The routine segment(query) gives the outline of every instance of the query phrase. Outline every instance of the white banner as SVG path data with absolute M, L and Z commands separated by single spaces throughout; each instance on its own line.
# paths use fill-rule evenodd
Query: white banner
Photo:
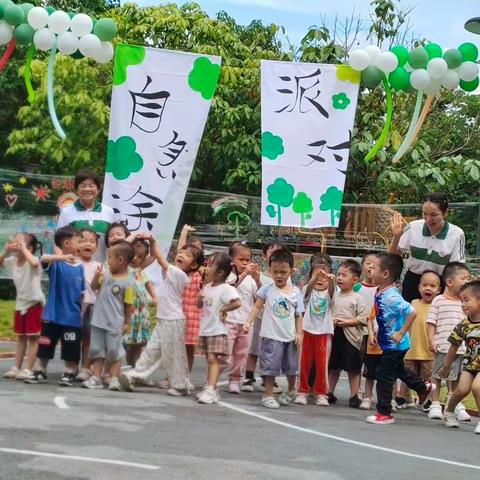
M 155 235 L 165 253 L 170 247 L 191 175 L 204 128 L 220 72 L 220 57 L 170 51 L 131 45 L 116 45 L 109 137 L 103 202 L 115 209 L 125 221 L 130 231 L 150 232 Z
M 268 61 L 261 61 L 262 176 L 262 207 L 261 224 L 266 225 L 277 225 L 311 228 L 337 226 L 340 214 L 351 139 L 359 88 L 360 75 L 348 66 Z

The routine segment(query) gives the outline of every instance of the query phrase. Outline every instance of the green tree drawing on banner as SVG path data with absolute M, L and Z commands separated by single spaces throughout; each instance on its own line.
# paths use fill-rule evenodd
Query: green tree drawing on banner
M 277 217 L 279 226 L 282 225 L 281 209 L 290 207 L 293 203 L 294 187 L 283 178 L 278 178 L 266 188 L 267 192 L 268 200 L 273 205 L 269 205 L 265 208 L 268 214 L 271 218 Z M 274 205 L 278 206 L 276 209 Z
M 326 191 L 320 198 L 320 211 L 330 211 L 331 226 L 335 226 L 335 219 L 339 217 L 341 208 L 342 206 L 343 192 L 334 186 L 330 186 Z
M 299 192 L 293 200 L 292 208 L 294 212 L 300 214 L 301 220 L 301 227 L 304 227 L 306 220 L 311 219 L 311 212 L 314 210 L 312 200 L 305 192 Z

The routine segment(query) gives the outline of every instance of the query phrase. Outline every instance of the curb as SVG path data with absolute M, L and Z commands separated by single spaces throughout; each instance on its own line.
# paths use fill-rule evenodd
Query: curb
M 0 352 L 0 359 L 4 359 L 15 358 L 15 352 Z

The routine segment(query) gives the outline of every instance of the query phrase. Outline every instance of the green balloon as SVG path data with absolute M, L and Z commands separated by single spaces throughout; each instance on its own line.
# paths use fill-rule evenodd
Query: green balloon
M 443 53 L 441 46 L 435 43 L 430 43 L 424 46 L 424 47 L 428 54 L 429 58 L 430 59 L 437 58 L 441 58 Z
M 25 16 L 26 19 L 28 14 L 28 13 L 34 6 L 33 4 L 29 3 L 23 3 L 19 6 L 23 9 Z
M 114 20 L 110 18 L 103 18 L 98 20 L 94 26 L 93 32 L 102 41 L 112 41 L 116 34 L 117 28 L 116 24 Z
M 459 50 L 455 49 L 450 49 L 445 52 L 443 57 L 447 64 L 449 69 L 453 69 L 458 67 L 461 65 L 462 61 L 462 55 Z
M 460 82 L 460 88 L 465 91 L 470 92 L 471 92 L 477 89 L 480 83 L 480 81 L 478 77 L 475 80 L 467 82 L 462 80 Z
M 32 42 L 34 37 L 35 31 L 28 23 L 23 23 L 16 27 L 13 33 L 13 36 L 16 42 L 21 45 L 26 45 Z
M 12 4 L 5 7 L 4 13 L 4 20 L 11 25 L 16 26 L 24 22 L 25 22 L 25 15 L 23 9 L 18 5 Z
M 476 62 L 478 57 L 478 48 L 474 44 L 467 42 L 459 46 L 458 50 L 459 50 L 462 56 L 462 62 L 469 61 Z
M 392 87 L 393 88 L 398 91 L 400 90 L 405 91 L 410 87 L 410 73 L 404 67 L 399 67 L 389 74 L 389 82 Z
M 69 56 L 71 56 L 71 57 L 76 59 L 80 59 L 84 58 L 84 55 L 78 50 Z
M 55 8 L 51 6 L 47 6 L 46 8 L 45 6 L 45 9 L 48 13 L 50 15 L 56 11 L 56 9 Z
M 363 84 L 367 87 L 372 89 L 377 87 L 381 83 L 383 76 L 383 72 L 377 67 L 373 66 L 369 66 L 361 72 L 361 80 Z
M 4 12 L 7 6 L 11 5 L 14 3 L 10 0 L 0 0 L 0 18 L 1 20 L 4 16 Z
M 421 69 L 425 68 L 429 60 L 428 53 L 424 47 L 418 47 L 414 49 L 409 53 L 409 58 L 408 60 L 411 67 L 415 69 Z
M 75 12 L 68 12 L 68 14 L 71 20 L 76 14 Z
M 395 54 L 398 60 L 398 66 L 401 67 L 407 63 L 409 55 L 408 49 L 406 47 L 399 45 L 395 45 L 397 46 L 392 47 L 390 51 Z

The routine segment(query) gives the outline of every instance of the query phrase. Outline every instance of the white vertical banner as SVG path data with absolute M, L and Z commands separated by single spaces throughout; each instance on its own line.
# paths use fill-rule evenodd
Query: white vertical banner
M 261 221 L 262 225 L 287 226 L 309 228 L 338 226 L 341 207 L 360 80 L 360 74 L 347 66 L 271 61 L 261 61 L 262 176 L 262 200 Z
M 220 73 L 220 57 L 178 52 L 131 45 L 118 45 L 116 48 L 109 134 L 103 202 L 113 208 L 122 217 L 130 231 L 151 232 L 158 240 L 164 253 L 169 250 L 182 206 Z

